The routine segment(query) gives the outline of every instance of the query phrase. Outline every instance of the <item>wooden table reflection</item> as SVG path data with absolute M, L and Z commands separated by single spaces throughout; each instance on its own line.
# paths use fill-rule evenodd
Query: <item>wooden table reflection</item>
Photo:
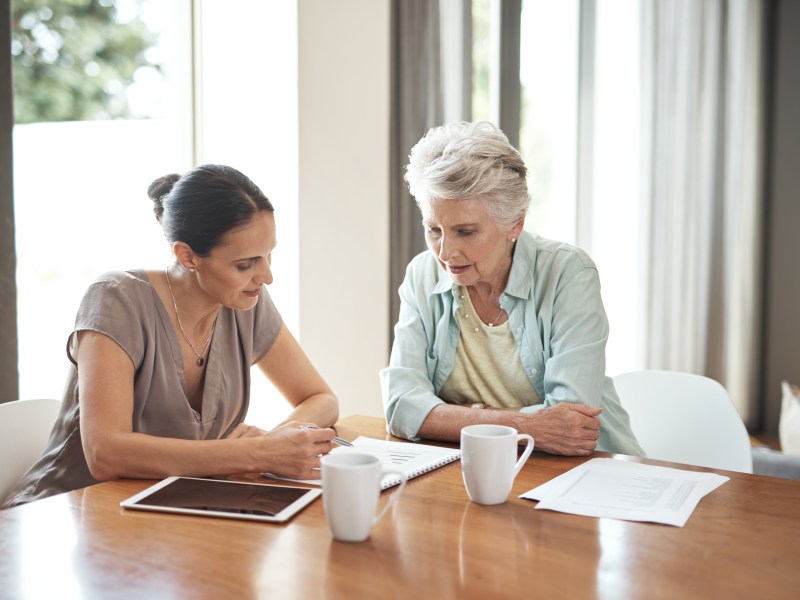
M 0 598 L 320 598 L 398 598 L 422 594 L 436 598 L 521 597 L 564 598 L 795 598 L 800 588 L 800 482 L 725 472 L 732 479 L 703 499 L 684 528 L 594 518 L 534 510 L 535 504 L 516 496 L 587 460 L 534 453 L 517 479 L 507 504 L 487 508 L 468 501 L 457 462 L 410 481 L 395 508 L 377 525 L 368 541 L 356 544 L 332 541 L 320 501 L 316 501 L 288 523 L 281 525 L 125 510 L 118 503 L 154 482 L 127 480 L 109 482 L 0 512 Z M 336 428 L 346 440 L 362 435 L 387 439 L 381 418 L 349 417 Z M 258 474 L 246 474 L 237 478 L 257 480 Z

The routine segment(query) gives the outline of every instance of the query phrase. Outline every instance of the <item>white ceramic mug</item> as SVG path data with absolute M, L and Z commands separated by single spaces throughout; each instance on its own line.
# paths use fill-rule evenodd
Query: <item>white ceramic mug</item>
M 518 433 L 516 429 L 507 426 L 487 424 L 465 426 L 461 431 L 461 462 L 463 478 L 467 492 L 471 500 L 477 503 L 487 505 L 501 504 L 505 502 L 512 487 L 514 480 L 533 450 L 534 441 L 531 435 Z M 517 460 L 518 442 L 527 439 L 527 444 L 521 456 Z
M 366 540 L 369 536 L 371 530 L 396 500 L 407 482 L 404 472 L 383 468 L 380 459 L 375 455 L 354 451 L 344 451 L 326 455 L 321 458 L 321 472 L 324 510 L 334 538 L 341 541 L 358 542 Z M 399 487 L 389 498 L 379 514 L 375 514 L 381 490 L 380 486 L 382 478 L 388 474 L 398 475 L 401 479 Z

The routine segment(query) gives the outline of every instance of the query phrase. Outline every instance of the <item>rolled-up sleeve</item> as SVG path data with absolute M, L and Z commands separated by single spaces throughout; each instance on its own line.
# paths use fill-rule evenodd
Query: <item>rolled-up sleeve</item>
M 429 412 L 443 401 L 436 396 L 433 380 L 437 359 L 433 347 L 435 320 L 430 309 L 430 299 L 424 285 L 417 285 L 415 267 L 419 267 L 419 260 L 410 263 L 399 292 L 401 302 L 399 318 L 394 330 L 395 336 L 392 348 L 389 366 L 380 371 L 381 389 L 388 432 L 399 437 L 415 440 L 417 433 Z

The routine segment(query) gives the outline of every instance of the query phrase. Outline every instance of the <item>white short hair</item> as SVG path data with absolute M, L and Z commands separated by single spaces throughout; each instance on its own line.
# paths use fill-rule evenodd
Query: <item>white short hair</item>
M 430 129 L 411 150 L 405 176 L 410 191 L 419 206 L 439 200 L 483 200 L 487 212 L 501 228 L 509 230 L 524 216 L 530 203 L 526 179 L 527 169 L 517 149 L 512 146 L 504 133 L 492 123 L 483 121 L 471 123 L 465 122 L 447 124 Z

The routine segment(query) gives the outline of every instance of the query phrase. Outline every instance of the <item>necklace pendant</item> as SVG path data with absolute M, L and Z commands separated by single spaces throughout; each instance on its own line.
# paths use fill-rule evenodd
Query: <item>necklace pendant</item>
M 205 363 L 205 361 L 203 357 L 199 357 L 196 362 L 196 363 L 198 367 L 202 367 Z

